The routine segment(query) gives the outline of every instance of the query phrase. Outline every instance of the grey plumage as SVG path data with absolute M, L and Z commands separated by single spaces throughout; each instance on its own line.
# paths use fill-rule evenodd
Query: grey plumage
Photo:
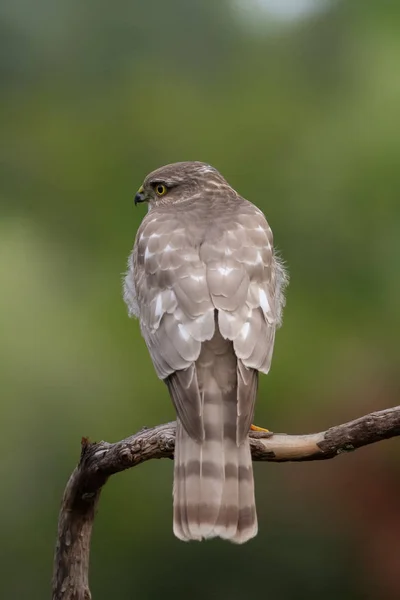
M 241 544 L 257 534 L 253 475 L 248 433 L 253 418 L 259 371 L 267 373 L 270 367 L 276 328 L 280 325 L 286 276 L 283 267 L 274 254 L 272 233 L 261 211 L 248 201 L 241 198 L 217 171 L 204 163 L 190 162 L 168 165 L 148 175 L 138 195 L 139 201 L 148 200 L 150 209 L 138 230 L 125 281 L 124 297 L 131 314 L 139 318 L 142 332 L 158 375 L 167 384 L 177 415 L 177 428 L 174 477 L 174 533 L 183 540 L 208 538 L 218 536 Z

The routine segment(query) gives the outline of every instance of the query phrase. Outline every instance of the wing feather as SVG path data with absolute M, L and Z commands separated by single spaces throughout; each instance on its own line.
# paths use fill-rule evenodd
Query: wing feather
M 215 328 L 214 319 L 214 310 L 206 280 L 206 269 L 193 245 L 188 233 L 174 216 L 157 218 L 153 211 L 144 218 L 137 235 L 133 255 L 133 259 L 125 288 L 136 294 L 141 329 L 158 376 L 167 382 L 178 416 L 189 435 L 197 440 L 201 440 L 204 434 L 201 410 L 201 402 L 196 373 L 194 365 L 200 354 L 202 341 L 213 338 Z
M 175 409 L 184 428 L 190 437 L 201 443 L 204 438 L 204 428 L 202 410 L 202 402 L 200 394 L 195 365 L 191 364 L 188 368 L 173 373 L 165 380 L 169 389 L 171 397 L 173 401 Z
M 286 281 L 283 268 L 274 256 L 272 232 L 262 212 L 249 202 L 242 200 L 233 220 L 229 222 L 227 219 L 221 223 L 218 234 L 211 228 L 210 233 L 202 247 L 200 255 L 207 268 L 207 281 L 212 301 L 218 312 L 218 322 L 221 333 L 227 339 L 232 340 L 237 357 L 243 361 L 243 365 L 267 373 L 270 367 L 276 328 L 280 325 L 283 300 L 282 290 Z

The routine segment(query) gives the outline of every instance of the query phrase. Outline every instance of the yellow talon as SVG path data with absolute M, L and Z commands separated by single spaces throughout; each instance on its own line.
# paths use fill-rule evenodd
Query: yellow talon
M 250 429 L 252 431 L 265 432 L 269 433 L 271 432 L 267 429 L 259 427 L 253 424 L 251 424 Z

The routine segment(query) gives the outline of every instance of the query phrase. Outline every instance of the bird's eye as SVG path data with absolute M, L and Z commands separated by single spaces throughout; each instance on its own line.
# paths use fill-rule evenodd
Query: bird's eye
M 166 186 L 162 184 L 156 184 L 155 188 L 156 194 L 160 197 L 166 194 L 167 192 L 168 191 Z

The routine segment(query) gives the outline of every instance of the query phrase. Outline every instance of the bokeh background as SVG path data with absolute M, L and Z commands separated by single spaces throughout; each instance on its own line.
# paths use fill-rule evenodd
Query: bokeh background
M 398 403 L 400 387 L 399 353 L 400 255 L 400 8 L 396 2 L 365 0 L 332 1 L 292 0 L 122 0 L 118 2 L 69 0 L 3 0 L 0 9 L 0 210 L 0 451 L 0 597 L 5 600 L 41 600 L 49 596 L 58 509 L 66 481 L 79 456 L 81 435 L 115 442 L 142 428 L 173 419 L 173 411 L 164 386 L 156 378 L 136 321 L 129 320 L 121 296 L 122 276 L 144 208 L 133 209 L 133 195 L 148 171 L 175 160 L 203 160 L 216 166 L 239 192 L 264 209 L 291 274 L 283 329 L 278 333 L 272 371 L 261 383 L 256 422 L 275 431 L 306 434 Z M 227 598 L 390 600 L 400 597 L 400 501 L 399 440 L 390 440 L 325 463 L 255 465 L 260 534 L 243 548 L 220 542 L 182 544 L 172 534 L 172 461 L 154 461 L 112 478 L 103 491 L 93 537 L 90 581 L 94 599 Z

